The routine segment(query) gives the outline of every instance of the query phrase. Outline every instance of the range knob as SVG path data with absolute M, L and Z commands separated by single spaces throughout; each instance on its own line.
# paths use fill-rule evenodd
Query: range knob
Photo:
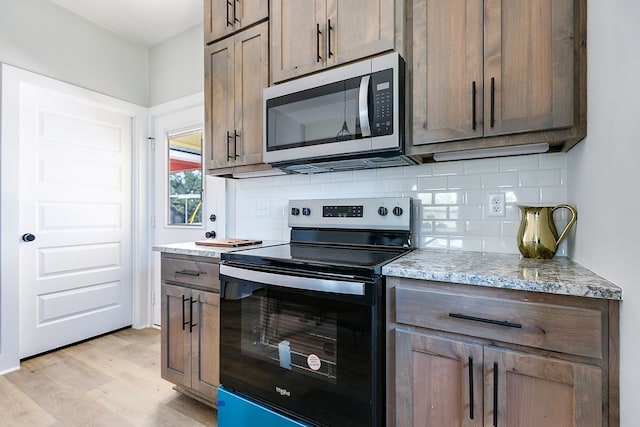
M 393 208 L 393 214 L 396 216 L 401 216 L 403 213 L 403 209 L 397 206 Z
M 388 213 L 388 209 L 385 207 L 380 206 L 378 210 L 378 214 L 381 216 L 386 216 Z
M 305 216 L 309 216 L 311 214 L 311 210 L 308 208 L 304 207 L 303 209 L 302 207 L 302 215 Z
M 291 208 L 291 215 L 296 216 L 298 216 L 300 213 L 300 209 L 295 207 Z

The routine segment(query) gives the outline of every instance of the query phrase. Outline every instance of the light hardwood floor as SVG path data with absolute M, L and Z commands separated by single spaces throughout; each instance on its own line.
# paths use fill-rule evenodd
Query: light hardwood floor
M 141 427 L 162 426 L 217 426 L 216 413 L 214 409 L 174 391 L 172 384 L 160 378 L 160 331 L 155 329 L 126 329 L 22 362 L 20 370 L 0 377 L 0 426 L 56 427 L 77 426 Z

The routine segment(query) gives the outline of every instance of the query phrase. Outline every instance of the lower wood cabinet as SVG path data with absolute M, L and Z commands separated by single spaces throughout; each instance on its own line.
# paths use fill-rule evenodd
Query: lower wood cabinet
M 602 425 L 602 371 L 599 367 L 542 357 L 493 347 L 467 343 L 462 340 L 452 340 L 396 328 L 396 426 L 533 426 L 537 427 L 554 426 L 596 427 Z
M 163 278 L 161 288 L 162 305 L 161 310 L 162 321 L 161 330 L 161 377 L 177 385 L 179 391 L 213 405 L 217 404 L 217 387 L 219 383 L 219 295 L 216 291 L 199 289 L 173 281 L 165 280 L 168 276 L 166 265 L 174 260 L 163 258 Z M 190 278 L 203 276 L 203 272 L 212 266 L 187 260 L 181 260 L 180 267 L 184 269 L 176 272 Z M 188 262 L 193 263 L 193 268 L 184 268 Z M 211 277 L 211 281 L 217 283 L 217 277 Z M 198 268 L 205 265 L 206 269 Z
M 612 301 L 434 282 L 392 278 L 388 280 L 389 341 L 387 389 L 390 396 L 387 426 L 440 426 L 599 427 L 619 425 L 618 408 L 618 301 Z

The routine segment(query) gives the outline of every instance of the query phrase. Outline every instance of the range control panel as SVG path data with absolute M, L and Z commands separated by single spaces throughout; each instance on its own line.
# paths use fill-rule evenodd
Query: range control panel
M 398 230 L 410 231 L 412 218 L 411 198 L 405 197 L 387 197 L 383 198 L 335 199 L 318 199 L 290 200 L 288 210 L 288 227 L 338 228 L 351 229 Z

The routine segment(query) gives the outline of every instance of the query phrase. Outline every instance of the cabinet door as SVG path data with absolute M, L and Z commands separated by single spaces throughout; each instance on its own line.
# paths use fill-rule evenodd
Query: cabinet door
M 163 284 L 161 288 L 162 306 L 161 351 L 161 377 L 171 382 L 187 386 L 191 386 L 191 336 L 188 325 L 184 323 L 188 321 L 189 309 L 188 305 L 191 294 L 189 289 L 183 287 Z
M 192 383 L 191 387 L 216 402 L 217 388 L 219 382 L 219 295 L 214 293 L 192 290 L 194 317 L 197 324 L 192 333 Z
M 205 41 L 211 42 L 233 33 L 268 17 L 268 0 L 205 0 Z
M 326 53 L 328 66 L 339 64 L 371 56 L 394 48 L 395 24 L 395 0 L 327 0 L 327 28 L 331 24 L 332 29 L 328 32 L 328 43 Z
M 485 123 L 484 132 L 486 136 L 536 130 L 569 127 L 573 125 L 574 79 L 574 31 L 573 0 L 485 0 Z
M 396 329 L 396 426 L 483 426 L 482 381 L 482 347 L 452 340 Z
M 278 82 L 307 74 L 321 69 L 326 66 L 326 5 L 325 0 L 272 0 L 270 5 L 271 45 L 271 76 L 272 82 Z
M 230 161 L 232 156 L 231 147 L 233 137 L 234 125 L 234 51 L 233 36 L 205 48 L 205 129 L 206 151 L 206 169 L 213 169 L 227 167 L 231 165 Z
M 420 144 L 478 137 L 483 137 L 483 0 L 413 0 L 413 87 L 412 91 L 413 107 L 413 144 Z
M 234 108 L 235 122 L 233 138 L 231 145 L 231 153 L 235 160 L 235 165 L 250 165 L 262 163 L 263 127 L 263 89 L 268 86 L 268 27 L 267 22 L 238 33 L 235 37 L 234 72 Z
M 518 426 L 554 427 L 558 426 L 589 427 L 602 427 L 602 371 L 598 367 L 524 354 L 511 351 L 487 347 L 484 352 L 485 392 L 485 424 L 501 427 Z

